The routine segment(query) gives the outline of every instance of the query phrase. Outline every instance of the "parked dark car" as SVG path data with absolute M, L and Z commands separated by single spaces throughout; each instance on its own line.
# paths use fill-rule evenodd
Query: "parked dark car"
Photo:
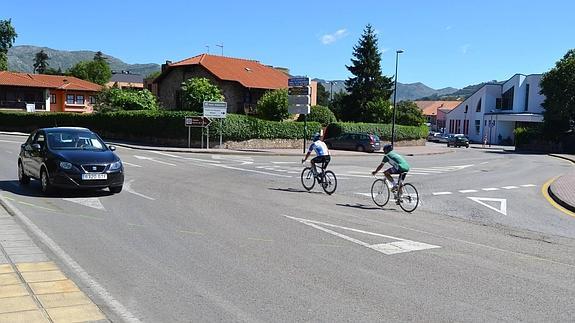
M 440 138 L 441 138 L 442 134 L 438 132 L 429 132 L 428 136 L 427 137 L 427 141 L 434 142 L 439 142 Z
M 115 147 L 106 145 L 98 135 L 87 128 L 65 127 L 39 129 L 30 134 L 26 142 L 21 145 L 21 150 L 18 159 L 18 172 L 19 182 L 24 185 L 28 184 L 31 178 L 40 180 L 42 192 L 46 194 L 51 192 L 55 188 L 67 188 L 94 189 L 109 188 L 110 192 L 115 193 L 121 192 L 124 180 L 124 170 L 120 158 L 114 153 Z
M 373 152 L 381 149 L 380 139 L 377 135 L 366 133 L 344 133 L 339 136 L 325 139 L 324 141 L 329 149 L 353 150 L 360 151 Z
M 469 149 L 469 139 L 462 134 L 452 134 L 448 136 L 447 143 L 447 147 L 452 147 L 450 146 L 456 147 L 460 147 L 464 146 Z

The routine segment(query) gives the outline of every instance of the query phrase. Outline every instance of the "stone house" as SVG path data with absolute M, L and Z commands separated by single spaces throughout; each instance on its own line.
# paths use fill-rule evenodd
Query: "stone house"
M 149 87 L 158 98 L 161 103 L 166 109 L 175 110 L 183 108 L 181 84 L 188 79 L 199 77 L 207 78 L 221 89 L 227 103 L 229 113 L 253 113 L 257 102 L 266 91 L 283 88 L 287 88 L 289 75 L 282 69 L 276 68 L 259 63 L 258 61 L 206 54 L 203 54 L 173 63 L 169 61 L 162 65 L 162 72 Z

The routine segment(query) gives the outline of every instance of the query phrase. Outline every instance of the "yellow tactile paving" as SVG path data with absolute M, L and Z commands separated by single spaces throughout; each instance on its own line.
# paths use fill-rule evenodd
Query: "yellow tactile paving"
M 71 280 L 67 279 L 66 280 L 47 282 L 29 283 L 30 288 L 31 288 L 35 295 L 38 295 L 55 293 L 76 292 L 80 290 L 78 288 Z
M 0 298 L 2 298 L 24 296 L 28 295 L 28 291 L 25 287 L 25 286 L 21 284 L 16 284 L 18 285 L 12 285 L 0 286 Z
M 82 292 L 72 292 L 70 293 L 62 293 L 41 295 L 37 295 L 38 299 L 44 308 L 49 308 L 70 306 L 92 304 L 91 300 Z
M 2 274 L 14 272 L 14 271 L 11 265 L 7 264 L 2 264 L 4 265 L 0 265 L 0 274 Z
M 46 318 L 45 318 L 39 310 L 30 311 L 11 313 L 4 314 L 0 314 L 0 322 L 21 323 L 47 323 L 50 321 Z
M 8 313 L 26 311 L 39 309 L 31 296 L 22 296 L 20 297 L 4 298 L 0 299 L 0 314 Z
M 81 322 L 102 320 L 106 319 L 106 318 L 96 305 L 89 304 L 91 305 L 84 305 L 65 307 L 46 309 L 50 317 L 55 323 L 66 322 Z
M 0 274 L 0 285 L 10 285 L 17 284 L 21 283 L 21 282 L 17 274 L 15 273 L 9 273 L 7 274 Z
M 58 270 L 59 268 L 52 262 L 38 262 L 36 263 L 20 263 L 16 265 L 18 269 L 20 272 L 41 271 Z
M 53 281 L 64 280 L 66 279 L 66 277 L 62 272 L 58 270 L 53 270 L 55 271 L 45 271 L 29 272 L 25 272 L 21 273 L 25 281 L 29 283 Z

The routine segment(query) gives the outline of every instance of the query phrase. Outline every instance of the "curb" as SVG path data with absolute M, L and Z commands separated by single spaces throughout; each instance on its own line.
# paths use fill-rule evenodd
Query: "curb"
M 565 160 L 570 161 L 570 162 L 575 163 L 575 159 L 572 159 L 568 157 L 562 156 L 564 155 L 552 154 L 548 154 L 549 156 Z
M 572 205 L 564 201 L 555 194 L 551 188 L 552 185 L 559 177 L 555 179 L 548 185 L 547 191 L 550 197 L 558 204 L 564 208 L 570 211 L 575 213 L 575 205 Z

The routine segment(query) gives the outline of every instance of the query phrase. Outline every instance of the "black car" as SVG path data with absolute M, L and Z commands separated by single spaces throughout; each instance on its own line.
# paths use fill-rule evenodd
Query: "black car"
M 447 141 L 447 147 L 453 146 L 454 147 L 459 147 L 464 146 L 469 149 L 469 139 L 462 134 L 452 134 L 448 136 Z
M 326 145 L 329 149 L 334 149 L 351 150 L 372 152 L 377 151 L 381 149 L 380 138 L 376 135 L 365 133 L 345 133 L 339 136 L 325 139 L 324 141 Z
M 117 193 L 121 192 L 124 180 L 124 170 L 120 158 L 114 153 L 115 147 L 106 145 L 98 135 L 87 128 L 65 127 L 39 129 L 31 133 L 26 142 L 21 145 L 21 150 L 18 159 L 18 172 L 19 182 L 24 185 L 28 184 L 31 178 L 40 180 L 42 193 L 49 193 L 54 188 L 79 188 L 94 189 L 109 188 L 110 192 Z

